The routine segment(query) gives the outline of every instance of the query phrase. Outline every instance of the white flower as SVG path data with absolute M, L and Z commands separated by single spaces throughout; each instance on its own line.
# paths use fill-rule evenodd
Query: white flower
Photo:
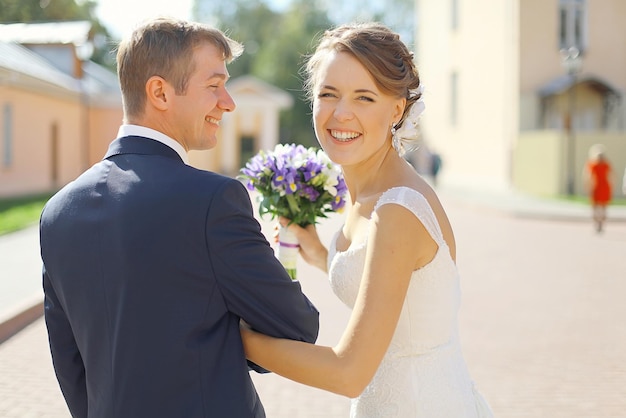
M 342 175 L 341 170 L 338 166 L 332 163 L 326 153 L 321 150 L 319 150 L 317 154 L 317 158 L 324 164 L 324 168 L 322 170 L 322 175 L 325 177 L 324 188 L 330 195 L 334 197 L 338 195 L 338 191 L 336 187 L 339 183 L 339 179 Z
M 419 120 L 425 109 L 425 106 L 422 95 L 418 100 L 411 105 L 408 113 L 401 127 L 395 129 L 395 135 L 402 141 L 407 141 L 416 140 L 419 136 Z M 410 91 L 410 95 L 421 95 L 423 91 L 422 85 L 417 89 Z

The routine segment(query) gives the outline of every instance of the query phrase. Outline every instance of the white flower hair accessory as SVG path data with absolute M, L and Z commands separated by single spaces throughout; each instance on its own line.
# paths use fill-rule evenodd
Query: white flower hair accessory
M 409 97 L 420 96 L 420 98 L 411 105 L 406 117 L 402 124 L 402 126 L 398 128 L 394 125 L 391 130 L 392 136 L 392 144 L 395 150 L 402 156 L 404 155 L 409 144 L 414 141 L 419 137 L 419 131 L 418 126 L 420 118 L 425 109 L 422 93 L 423 93 L 423 87 L 421 84 L 417 89 L 409 90 Z

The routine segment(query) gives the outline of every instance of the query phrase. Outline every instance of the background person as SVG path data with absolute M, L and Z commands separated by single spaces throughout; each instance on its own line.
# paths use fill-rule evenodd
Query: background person
M 611 166 L 605 154 L 605 147 L 599 143 L 590 148 L 589 155 L 589 159 L 586 166 L 586 181 L 590 200 L 592 208 L 593 221 L 597 232 L 602 232 L 606 221 L 606 209 L 612 199 L 611 172 Z

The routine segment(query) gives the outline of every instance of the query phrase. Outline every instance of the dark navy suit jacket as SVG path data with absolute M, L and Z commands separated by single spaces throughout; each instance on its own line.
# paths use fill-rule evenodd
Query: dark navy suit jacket
M 292 282 L 276 258 L 253 215 L 249 194 L 238 180 L 187 166 L 173 149 L 152 139 L 129 136 L 117 139 L 111 144 L 106 157 L 56 194 L 46 205 L 40 221 L 41 252 L 44 266 L 45 315 L 55 372 L 73 417 L 110 418 L 265 417 L 264 409 L 252 384 L 240 337 L 239 324 L 241 318 L 262 333 L 311 342 L 317 340 L 318 311 L 302 293 L 298 282 Z

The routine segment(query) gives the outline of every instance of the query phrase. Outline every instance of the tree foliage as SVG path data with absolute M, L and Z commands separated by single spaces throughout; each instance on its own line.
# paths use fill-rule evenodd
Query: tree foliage
M 288 92 L 294 99 L 294 106 L 281 114 L 281 142 L 286 143 L 294 142 L 309 146 L 317 144 L 311 126 L 310 106 L 304 98 L 302 92 L 302 81 L 299 76 L 304 57 L 312 52 L 313 40 L 319 32 L 332 26 L 325 13 L 313 7 L 310 0 L 294 0 L 284 12 L 274 11 L 264 0 L 234 0 L 227 2 L 222 1 L 196 0 L 194 7 L 194 19 L 214 24 L 234 39 L 244 44 L 245 48 L 243 55 L 228 66 L 232 78 L 242 75 L 253 75 Z
M 281 124 L 287 142 L 301 143 L 309 146 L 317 144 L 312 128 L 310 105 L 305 97 L 303 89 L 303 80 L 300 75 L 307 56 L 312 53 L 319 34 L 330 27 L 331 23 L 325 14 L 312 7 L 311 1 L 300 0 L 293 2 L 287 11 L 283 14 L 278 36 L 269 39 L 258 52 L 252 69 L 254 74 L 261 78 L 290 92 L 294 97 L 294 105 L 290 112 L 285 112 L 281 120 Z
M 88 1 L 80 5 L 73 0 L 0 0 L 0 21 L 4 23 L 11 22 L 59 21 L 60 20 L 89 20 L 96 2 Z
M 411 48 L 414 41 L 415 23 L 415 0 L 391 0 L 383 2 L 373 2 L 354 0 L 350 1 L 322 0 L 317 0 L 318 7 L 322 9 L 327 10 L 330 20 L 338 24 L 354 21 L 376 21 L 381 22 L 400 34 L 403 41 Z
M 109 67 L 113 67 L 113 60 L 110 54 L 110 36 L 108 31 L 97 18 L 95 12 L 97 4 L 96 0 L 88 0 L 78 3 L 74 0 L 0 0 L 0 23 L 10 23 L 23 22 L 30 23 L 85 20 L 93 23 L 89 37 L 94 43 L 94 52 L 91 58 L 93 61 Z
M 272 9 L 268 0 L 194 0 L 193 14 L 195 19 L 215 25 L 245 46 L 244 54 L 228 66 L 232 77 L 248 74 L 253 75 L 290 93 L 294 99 L 294 106 L 281 116 L 281 142 L 297 142 L 308 146 L 317 144 L 312 129 L 310 105 L 305 98 L 302 89 L 303 81 L 300 75 L 306 57 L 312 52 L 320 33 L 331 27 L 344 22 L 373 20 L 382 22 L 401 34 L 403 40 L 411 47 L 414 24 L 413 0 L 393 0 L 386 2 L 365 2 L 354 0 L 291 0 L 285 9 L 280 11 Z

